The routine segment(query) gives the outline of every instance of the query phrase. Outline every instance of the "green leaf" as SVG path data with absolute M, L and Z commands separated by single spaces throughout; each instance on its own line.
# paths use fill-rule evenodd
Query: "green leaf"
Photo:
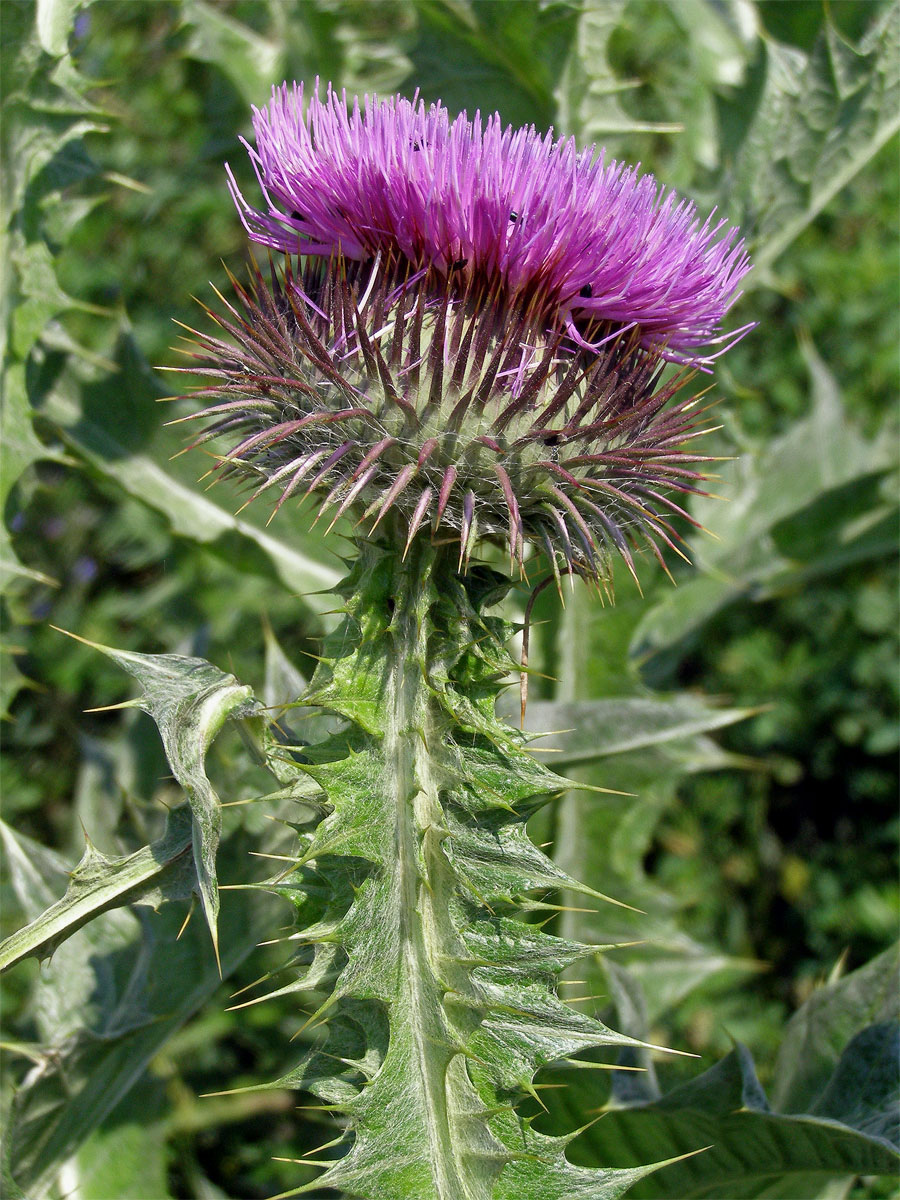
M 177 655 L 146 655 L 123 651 L 89 642 L 136 678 L 143 688 L 141 697 L 130 704 L 147 712 L 157 724 L 173 774 L 186 793 L 193 818 L 192 845 L 199 893 L 217 956 L 218 950 L 217 919 L 219 900 L 216 878 L 216 856 L 221 828 L 220 801 L 205 773 L 205 758 L 209 747 L 227 719 L 253 716 L 259 706 L 252 696 L 252 689 L 201 659 Z
M 25 384 L 25 364 L 16 363 L 7 369 L 4 380 L 5 388 L 4 402 L 0 414 L 0 503 L 4 510 L 13 487 L 23 472 L 35 463 L 44 459 L 60 457 L 44 446 L 34 433 Z M 30 570 L 18 561 L 13 551 L 11 541 L 4 525 L 0 537 L 0 588 L 5 588 L 12 578 L 37 576 L 45 583 L 48 579 Z
M 770 1110 L 747 1050 L 739 1045 L 730 1055 L 691 1082 L 678 1087 L 654 1103 L 610 1111 L 577 1140 L 577 1153 L 584 1160 L 624 1166 L 664 1155 L 672 1157 L 703 1150 L 678 1163 L 662 1167 L 650 1181 L 638 1182 L 628 1194 L 630 1200 L 714 1200 L 728 1195 L 729 1200 L 748 1200 L 752 1197 L 803 1198 L 819 1195 L 828 1181 L 856 1175 L 895 1174 L 900 1158 L 884 1141 L 837 1121 L 805 1115 L 781 1115 Z M 571 1106 L 589 1105 L 578 1077 L 557 1120 L 567 1124 Z M 552 1094 L 549 1098 L 552 1113 L 556 1111 Z
M 157 907 L 163 900 L 187 898 L 197 882 L 189 851 L 192 843 L 190 809 L 180 807 L 171 814 L 164 834 L 159 840 L 129 856 L 113 858 L 103 855 L 89 843 L 81 860 L 69 876 L 70 881 L 65 896 L 45 909 L 32 921 L 0 944 L 0 970 L 4 970 L 31 956 L 43 958 L 89 921 L 111 908 L 141 902 Z M 8 854 L 16 852 L 17 834 L 0 821 L 0 833 Z
M 552 839 L 554 860 L 572 877 L 609 880 L 606 890 L 643 911 L 604 907 L 586 912 L 584 902 L 573 895 L 558 919 L 558 931 L 567 937 L 595 944 L 641 942 L 616 954 L 643 988 L 641 1002 L 652 1025 L 698 987 L 725 972 L 736 978 L 758 969 L 758 964 L 729 956 L 686 935 L 679 917 L 679 898 L 666 893 L 647 874 L 644 864 L 661 817 L 677 802 L 678 788 L 690 773 L 747 765 L 721 750 L 706 733 L 750 714 L 744 711 L 720 708 L 696 695 L 657 696 L 647 690 L 627 656 L 627 644 L 645 606 L 627 597 L 624 604 L 600 611 L 585 589 L 577 588 L 565 608 L 559 642 L 564 657 L 551 668 L 564 680 L 558 691 L 567 698 L 528 706 L 527 723 L 559 731 L 535 742 L 535 751 L 546 751 L 549 764 L 563 766 L 581 782 L 622 792 L 599 797 L 590 791 L 570 790 L 555 806 L 542 836 Z M 596 958 L 577 965 L 587 995 L 603 994 L 608 988 L 603 966 Z M 620 693 L 615 700 L 589 701 L 595 691 Z
M 611 700 L 553 701 L 538 701 L 528 704 L 526 728 L 535 732 L 544 729 L 561 731 L 540 737 L 539 747 L 558 752 L 553 761 L 566 766 L 593 762 L 611 755 L 635 751 L 722 728 L 753 715 L 753 710 L 718 708 L 700 697 L 684 694 L 667 698 L 624 697 Z
M 409 51 L 415 81 L 429 100 L 441 100 L 452 111 L 480 109 L 483 114 L 500 111 L 505 123 L 550 126 L 556 118 L 555 84 L 575 36 L 577 13 L 573 6 L 553 0 L 539 5 L 520 3 L 516 0 L 473 0 L 415 0 L 419 21 L 418 36 Z
M 265 103 L 272 86 L 281 81 L 285 69 L 283 48 L 277 42 L 264 37 L 220 9 L 201 0 L 183 0 L 180 13 L 189 31 L 184 53 L 188 57 L 214 64 L 220 68 L 243 96 L 248 105 Z
M 693 514 L 716 538 L 698 537 L 690 547 L 699 572 L 658 601 L 635 630 L 632 651 L 643 658 L 679 644 L 730 602 L 749 597 L 766 598 L 831 566 L 836 570 L 870 528 L 859 509 L 847 506 L 847 489 L 865 480 L 875 481 L 897 464 L 896 448 L 887 433 L 870 441 L 848 422 L 832 375 L 808 342 L 804 347 L 811 378 L 811 411 L 753 456 L 745 456 L 725 466 L 722 483 L 717 486 L 729 501 L 703 500 L 693 505 Z M 884 503 L 866 491 L 862 497 L 878 519 L 884 514 Z M 787 535 L 791 522 L 803 527 L 803 538 Z M 815 507 L 826 505 L 817 524 L 809 521 Z
M 69 864 L 61 855 L 18 833 L 4 823 L 0 823 L 0 830 L 6 862 L 6 871 L 20 906 L 28 919 L 37 918 L 43 910 L 55 902 L 60 891 L 65 887 L 69 872 Z
M 900 1152 L 900 1023 L 895 1019 L 875 1025 L 870 1025 L 855 1036 L 847 1046 L 832 1077 L 812 1110 L 819 1116 L 838 1121 L 889 1143 Z
M 17 1184 L 33 1200 L 43 1197 L 58 1174 L 143 1076 L 149 1061 L 248 955 L 271 927 L 271 901 L 242 891 L 226 897 L 220 917 L 221 977 L 202 922 L 190 921 L 184 931 L 184 905 L 164 904 L 158 913 L 141 907 L 136 916 L 122 909 L 102 914 L 59 948 L 42 974 L 35 997 L 44 1040 L 39 1062 L 16 1091 L 6 1123 L 8 1167 Z M 220 853 L 232 881 L 247 880 L 249 864 L 248 849 L 253 843 L 239 830 L 224 839 Z M 37 872 L 47 874 L 42 847 L 28 848 Z M 277 835 L 264 848 L 283 851 L 285 836 L 270 822 Z M 91 1162 L 101 1166 L 90 1150 L 79 1168 L 86 1171 Z
M 28 243 L 39 243 L 43 232 L 44 209 L 48 200 L 86 179 L 97 170 L 83 151 L 82 140 L 86 134 L 106 131 L 103 113 L 84 97 L 91 82 L 78 73 L 67 58 L 55 63 L 40 58 L 33 45 L 22 45 L 16 63 L 21 73 L 18 87 L 10 89 L 3 104 L 6 186 L 8 210 L 13 218 L 10 228 L 18 230 Z M 79 206 L 80 198 L 72 196 L 72 202 Z
M 251 567 L 260 573 L 271 572 L 289 589 L 303 594 L 305 603 L 319 613 L 329 605 L 321 590 L 331 588 L 338 577 L 332 568 L 306 554 L 280 534 L 274 534 L 233 513 L 182 480 L 171 465 L 161 465 L 158 454 L 147 453 L 128 442 L 128 423 L 133 431 L 138 414 L 130 411 L 121 433 L 111 431 L 107 402 L 118 393 L 119 382 L 115 377 L 103 383 L 102 396 L 89 397 L 90 385 L 70 378 L 60 384 L 45 398 L 40 411 L 57 425 L 64 442 L 95 472 L 167 517 L 175 533 L 202 544 L 232 560 L 249 557 Z M 128 338 L 122 348 L 123 368 L 145 395 L 151 390 L 147 375 L 147 364 Z M 140 418 L 150 420 L 143 405 Z M 154 397 L 148 395 L 151 411 Z
M 36 29 L 42 49 L 48 54 L 58 57 L 66 53 L 69 34 L 71 30 L 75 14 L 79 8 L 83 7 L 83 0 L 37 0 L 36 11 Z
M 603 906 L 593 912 L 576 896 L 565 899 L 570 908 L 559 915 L 559 931 L 567 937 L 594 944 L 640 942 L 634 947 L 617 951 L 616 957 L 642 985 L 649 1026 L 661 1020 L 690 994 L 713 978 L 727 975 L 736 979 L 760 969 L 753 960 L 735 958 L 686 934 L 679 908 L 692 898 L 673 896 L 646 874 L 645 861 L 662 818 L 677 802 L 678 788 L 692 772 L 739 765 L 706 737 L 685 738 L 602 758 L 602 771 L 572 765 L 572 774 L 625 794 L 598 796 L 588 791 L 571 790 L 554 808 L 554 859 L 570 876 L 607 880 L 604 890 L 642 911 Z M 595 958 L 578 964 L 577 977 L 584 980 L 585 995 L 600 995 L 608 990 L 602 963 Z
M 0 415 L 0 501 L 5 512 L 12 487 L 36 461 L 61 457 L 43 445 L 31 428 L 32 413 L 26 384 L 25 361 L 52 316 L 73 308 L 92 309 L 66 294 L 58 283 L 52 254 L 47 243 L 46 216 L 49 206 L 55 205 L 57 218 L 70 221 L 82 201 L 66 191 L 95 172 L 81 146 L 85 134 L 102 130 L 98 111 L 83 96 L 88 84 L 67 58 L 51 61 L 64 53 L 75 7 L 71 0 L 39 0 L 30 29 L 30 9 L 5 16 L 4 35 L 10 27 L 10 54 L 4 63 L 2 122 L 3 189 L 6 213 L 4 230 L 0 236 L 0 252 L 10 268 L 3 310 L 3 337 L 7 350 L 2 373 L 3 403 Z M 0 590 L 16 579 L 30 579 L 53 584 L 52 580 L 19 562 L 5 526 L 0 536 Z M 3 649 L 2 716 L 26 681 Z
M 778 1059 L 776 1093 L 785 1103 L 773 1111 L 758 1080 L 750 1053 L 740 1045 L 713 1067 L 661 1097 L 639 1077 L 624 1074 L 615 1078 L 613 1109 L 577 1139 L 572 1151 L 583 1161 L 626 1166 L 660 1156 L 703 1152 L 657 1171 L 651 1183 L 638 1183 L 628 1194 L 635 1200 L 664 1200 L 769 1197 L 773 1200 L 797 1200 L 841 1194 L 842 1181 L 858 1174 L 896 1174 L 900 1165 L 896 1139 L 900 1078 L 897 1067 L 900 1030 L 897 1019 L 896 975 L 899 947 L 851 975 L 814 993 L 793 1019 Z M 606 963 L 621 1022 L 636 1036 L 643 1036 L 646 1017 L 641 989 L 628 972 Z M 573 1114 L 588 1107 L 588 1086 L 576 1077 L 564 1093 L 546 1093 L 553 1128 L 568 1128 Z
M 12 314 L 10 343 L 13 352 L 20 360 L 24 360 L 32 347 L 39 339 L 49 321 L 60 314 L 70 310 L 78 310 L 103 314 L 104 310 L 77 300 L 63 291 L 57 280 L 53 257 L 47 245 L 41 241 L 26 242 L 17 230 L 9 238 L 9 259 L 16 273 L 20 299 Z
M 610 39 L 620 24 L 626 7 L 625 0 L 610 0 L 602 5 L 588 4 L 581 8 L 574 38 L 554 92 L 559 124 L 565 132 L 576 137 L 580 145 L 587 145 L 610 134 L 619 135 L 640 132 L 678 132 L 682 127 L 677 124 L 641 122 L 629 116 L 619 103 L 619 95 L 625 90 L 638 86 L 636 81 L 622 81 L 611 68 L 608 51 Z
M 896 984 L 900 963 L 900 943 L 855 972 L 817 989 L 793 1017 L 787 1027 L 776 1066 L 773 1094 L 775 1106 L 784 1111 L 812 1111 L 837 1066 L 840 1053 L 850 1040 L 869 1026 L 897 1020 L 900 1016 L 900 1004 Z
M 136 1111 L 119 1107 L 161 1046 L 218 987 L 221 978 L 203 923 L 184 920 L 184 905 L 164 904 L 156 914 L 145 905 L 158 897 L 144 891 L 140 909 L 104 911 L 58 947 L 41 973 L 32 1007 L 44 1044 L 30 1053 L 35 1064 L 15 1094 L 7 1123 L 7 1170 L 32 1200 L 44 1197 L 62 1168 L 68 1181 L 78 1178 L 98 1196 L 141 1194 L 137 1175 L 130 1183 L 122 1160 L 107 1165 L 118 1172 L 114 1188 L 103 1162 L 121 1134 L 123 1151 L 138 1144 L 137 1132 L 125 1133 L 136 1112 L 146 1112 L 147 1091 L 142 1083 Z M 37 917 L 64 889 L 70 876 L 65 860 L 20 835 L 7 835 L 7 873 L 26 916 Z M 294 834 L 279 821 L 259 821 L 248 808 L 230 808 L 218 859 L 231 885 L 242 886 L 254 870 L 249 848 L 282 853 Z M 266 896 L 241 891 L 225 894 L 219 921 L 221 937 L 221 975 L 227 977 L 271 928 L 271 903 Z M 167 683 L 165 669 L 149 679 L 147 692 L 158 700 Z M 177 829 L 187 813 L 185 808 L 173 813 L 163 845 L 171 838 L 177 850 Z M 272 816 L 294 815 L 295 805 L 271 799 L 268 810 Z M 112 872 L 127 870 L 148 857 L 146 850 L 112 865 Z M 182 829 L 183 858 L 189 858 L 190 833 Z M 239 826 L 244 820 L 256 827 L 251 841 Z M 148 677 L 147 663 L 138 663 L 141 675 Z M 101 868 L 101 878 L 109 874 L 109 863 Z M 251 780 L 234 779 L 242 789 Z
M 161 1117 L 163 1085 L 160 1080 L 151 1080 L 137 1085 L 110 1117 L 91 1134 L 64 1165 L 63 1186 L 81 1200 L 170 1200 L 167 1176 L 166 1127 Z
M 270 627 L 267 623 L 264 628 L 265 648 L 265 680 L 263 693 L 266 706 L 271 708 L 286 707 L 298 699 L 306 689 L 306 679 L 299 670 L 288 658 Z
M 650 1168 L 644 1163 L 630 1171 L 584 1171 L 565 1159 L 566 1139 L 537 1136 L 512 1103 L 529 1090 L 537 1067 L 595 1047 L 638 1044 L 563 1003 L 554 986 L 559 972 L 587 950 L 575 941 L 551 937 L 521 915 L 543 906 L 529 895 L 535 889 L 567 887 L 598 895 L 559 870 L 527 839 L 523 823 L 548 795 L 568 785 L 527 754 L 528 736 L 496 720 L 493 705 L 510 662 L 503 645 L 509 627 L 481 611 L 500 590 L 492 573 L 458 578 L 452 560 L 424 542 L 415 543 L 402 563 L 389 545 L 367 544 L 344 588 L 348 618 L 330 639 L 302 705 L 323 708 L 343 721 L 316 743 L 297 748 L 296 764 L 327 796 L 326 814 L 312 833 L 301 832 L 297 867 L 262 885 L 295 903 L 303 953 L 280 993 L 332 986 L 312 1021 L 328 1021 L 329 1038 L 271 1087 L 297 1086 L 312 1091 L 343 1114 L 354 1139 L 346 1154 L 305 1190 L 329 1186 L 371 1200 L 461 1196 L 553 1200 L 575 1197 L 614 1198 Z
M 882 11 L 858 47 L 847 44 L 828 20 L 810 57 L 768 38 L 764 38 L 765 74 L 755 111 L 735 162 L 730 190 L 722 199 L 752 241 L 757 280 L 824 207 L 900 128 L 900 9 L 890 3 Z
M 103 1173 L 99 1145 L 113 1146 L 118 1131 L 133 1123 L 135 1112 L 147 1115 L 152 1083 L 141 1082 L 135 1108 L 121 1108 L 120 1102 L 142 1078 L 148 1062 L 166 1041 L 218 986 L 221 978 L 203 922 L 185 919 L 185 905 L 166 903 L 156 913 L 144 905 L 132 911 L 120 908 L 102 913 L 58 947 L 38 979 L 31 1008 L 44 1044 L 27 1050 L 34 1064 L 14 1096 L 5 1145 L 14 1178 L 32 1200 L 44 1197 L 62 1168 L 67 1179 Z M 64 890 L 70 874 L 63 858 L 19 835 L 7 836 L 7 872 L 25 916 L 36 917 Z M 278 820 L 262 820 L 247 807 L 227 808 L 225 830 L 218 863 L 231 884 L 241 886 L 256 872 L 249 848 L 283 854 L 295 835 Z M 219 922 L 222 942 L 221 971 L 226 978 L 271 929 L 271 900 L 255 892 L 225 892 Z M 268 812 L 277 819 L 294 813 L 295 805 L 272 799 Z M 233 770 L 230 777 L 241 790 L 255 778 Z M 98 1149 L 85 1145 L 100 1126 Z

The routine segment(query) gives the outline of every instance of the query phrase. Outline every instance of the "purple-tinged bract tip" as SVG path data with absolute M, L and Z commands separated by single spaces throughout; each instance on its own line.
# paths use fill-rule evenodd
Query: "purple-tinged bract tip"
M 287 500 L 317 494 L 328 525 L 346 511 L 372 535 L 388 516 L 407 547 L 417 535 L 457 544 L 460 568 L 465 568 L 479 540 L 506 546 L 511 565 L 523 570 L 527 543 L 543 548 L 553 568 L 603 583 L 614 552 L 634 571 L 632 549 L 644 544 L 662 561 L 661 543 L 677 552 L 679 536 L 669 517 L 688 515 L 671 497 L 699 492 L 703 459 L 691 446 L 701 430 L 694 398 L 672 403 L 686 375 L 662 382 L 663 360 L 640 346 L 636 330 L 615 332 L 609 323 L 584 327 L 603 347 L 591 353 L 523 313 L 511 316 L 502 297 L 472 283 L 457 296 L 452 281 L 431 270 L 410 282 L 408 264 L 310 258 L 298 278 L 289 262 L 267 282 L 257 267 L 249 289 L 235 282 L 236 302 L 214 318 L 229 340 L 197 331 L 187 373 L 212 381 L 190 394 L 207 400 L 207 407 L 182 420 L 207 421 L 194 446 L 225 439 L 230 448 L 214 470 L 255 484 L 251 497 L 273 495 L 277 512 Z
M 229 172 L 232 192 L 247 230 L 258 243 L 287 253 L 365 261 L 380 254 L 407 261 L 414 270 L 432 270 L 465 286 L 472 282 L 502 286 L 510 309 L 526 308 L 589 349 L 585 325 L 601 323 L 637 331 L 639 343 L 671 360 L 701 366 L 709 363 L 746 330 L 723 331 L 723 321 L 750 266 L 743 242 L 725 220 L 699 219 L 693 204 L 662 188 L 653 177 L 594 153 L 594 147 L 578 152 L 573 139 L 503 126 L 499 115 L 451 118 L 446 108 L 396 97 L 347 101 L 329 88 L 323 101 L 315 89 L 305 107 L 302 84 L 273 88 L 270 105 L 253 113 L 257 148 L 248 146 L 267 204 L 264 210 L 248 204 Z

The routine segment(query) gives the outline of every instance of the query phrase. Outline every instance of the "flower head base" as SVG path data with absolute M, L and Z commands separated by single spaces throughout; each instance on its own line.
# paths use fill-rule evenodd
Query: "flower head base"
M 527 541 L 544 547 L 553 565 L 598 581 L 607 575 L 608 551 L 617 550 L 632 568 L 631 543 L 637 533 L 661 558 L 658 542 L 673 546 L 677 536 L 666 515 L 683 510 L 663 491 L 697 491 L 696 457 L 682 447 L 693 435 L 692 400 L 668 405 L 681 380 L 658 386 L 663 360 L 641 348 L 636 331 L 617 331 L 608 324 L 585 327 L 603 349 L 588 353 L 526 311 L 509 313 L 499 285 L 492 294 L 471 282 L 461 294 L 443 274 L 431 270 L 410 281 L 408 264 L 311 259 L 298 279 L 289 263 L 268 282 L 256 268 L 250 289 L 235 283 L 239 304 L 215 319 L 233 342 L 197 333 L 200 349 L 189 372 L 217 380 L 198 392 L 215 402 L 185 420 L 206 419 L 209 424 L 194 445 L 227 436 L 234 447 L 219 463 L 219 471 L 256 480 L 251 499 L 266 493 L 277 495 L 276 512 L 291 496 L 321 495 L 319 517 L 351 511 L 373 531 L 389 516 L 400 518 L 407 548 L 419 530 L 459 544 L 460 565 L 465 566 L 479 537 L 503 543 L 521 569 Z
M 304 114 L 302 85 L 274 87 L 269 107 L 253 111 L 257 146 L 248 148 L 268 205 L 264 212 L 247 204 L 229 171 L 231 189 L 246 228 L 257 243 L 288 253 L 364 261 L 380 253 L 452 279 L 461 290 L 474 281 L 501 292 L 508 307 L 530 307 L 549 325 L 587 343 L 585 325 L 593 320 L 637 330 L 640 343 L 674 360 L 699 365 L 709 362 L 746 330 L 723 334 L 721 326 L 749 264 L 743 245 L 724 221 L 700 223 L 693 205 L 660 188 L 652 176 L 576 148 L 573 140 L 503 127 L 499 116 L 450 119 L 446 108 L 400 98 L 354 100 L 352 108 L 329 88 L 324 102 L 315 90 Z

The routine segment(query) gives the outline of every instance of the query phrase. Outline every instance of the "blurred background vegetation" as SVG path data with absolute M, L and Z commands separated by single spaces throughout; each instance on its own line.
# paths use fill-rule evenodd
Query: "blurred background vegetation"
M 539 604 L 538 668 L 565 681 L 531 685 L 536 705 L 597 699 L 697 696 L 752 716 L 674 745 L 667 760 L 639 750 L 584 769 L 598 783 L 637 792 L 642 801 L 616 809 L 582 797 L 543 818 L 546 834 L 584 879 L 649 911 L 663 950 L 634 952 L 654 1036 L 714 1060 L 738 1037 L 753 1049 L 764 1083 L 788 1017 L 839 961 L 858 968 L 896 936 L 898 590 L 894 464 L 896 442 L 898 185 L 896 136 L 858 124 L 866 98 L 851 78 L 833 112 L 793 89 L 812 133 L 794 146 L 748 145 L 748 123 L 775 76 L 821 57 L 826 35 L 859 44 L 888 11 L 883 3 L 801 0 L 560 3 L 523 0 L 199 0 L 45 4 L 38 37 L 32 3 L 2 4 L 5 172 L 12 213 L 9 378 L 34 411 L 36 436 L 19 431 L 4 469 L 5 518 L 15 566 L 4 595 L 3 819 L 74 864 L 87 834 L 103 852 L 140 846 L 173 790 L 153 723 L 136 711 L 84 712 L 128 699 L 133 685 L 109 662 L 50 626 L 127 650 L 198 653 L 262 690 L 268 631 L 302 672 L 321 635 L 327 599 L 297 599 L 336 578 L 342 544 L 308 534 L 309 516 L 284 512 L 262 541 L 263 511 L 241 529 L 228 525 L 239 500 L 220 489 L 205 497 L 196 458 L 172 460 L 182 436 L 162 423 L 185 406 L 156 404 L 172 385 L 152 367 L 176 363 L 174 321 L 204 322 L 197 304 L 241 269 L 248 243 L 225 188 L 224 161 L 252 195 L 256 184 L 238 135 L 251 136 L 250 111 L 281 78 L 331 81 L 350 92 L 401 92 L 572 134 L 653 171 L 660 180 L 743 221 L 760 265 L 732 319 L 759 325 L 716 369 L 719 433 L 725 501 L 703 505 L 702 519 L 720 538 L 694 541 L 695 567 L 673 566 L 679 589 L 646 562 L 642 596 L 622 577 L 614 610 L 579 596 L 563 617 L 549 591 Z M 144 1125 L 156 1129 L 172 1196 L 264 1196 L 297 1183 L 298 1167 L 276 1163 L 326 1139 L 282 1092 L 196 1102 L 198 1094 L 280 1075 L 297 1017 L 289 1001 L 228 1013 L 223 998 L 266 970 L 258 952 L 155 1058 L 139 1105 Z M 785 191 L 809 183 L 810 219 L 792 223 L 748 190 L 754 152 Z M 860 161 L 835 164 L 817 193 L 801 161 L 818 132 L 822 146 L 843 121 Z M 4 994 L 5 1022 L 24 1043 L 35 1039 L 31 963 L 10 975 Z M 21 901 L 7 877 L 2 894 L 4 934 L 21 921 Z M 566 926 L 593 942 L 613 929 L 605 915 Z M 228 779 L 240 747 L 224 743 L 218 769 Z M 694 1067 L 663 1066 L 676 1080 Z M 7 1087 L 28 1064 L 15 1060 Z

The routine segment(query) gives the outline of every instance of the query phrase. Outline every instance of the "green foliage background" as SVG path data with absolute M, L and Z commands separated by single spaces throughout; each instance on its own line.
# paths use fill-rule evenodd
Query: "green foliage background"
M 200 463 L 175 458 L 181 435 L 164 427 L 166 382 L 150 365 L 175 363 L 173 321 L 198 322 L 197 304 L 245 259 L 247 242 L 225 189 L 224 160 L 252 193 L 252 173 L 237 139 L 274 81 L 320 77 L 352 92 L 403 92 L 574 134 L 581 143 L 598 142 L 745 226 L 758 266 L 733 321 L 760 324 L 716 369 L 724 500 L 697 508 L 712 537 L 693 540 L 694 568 L 676 568 L 677 590 L 646 562 L 641 598 L 622 572 L 615 609 L 601 610 L 579 593 L 562 615 L 548 592 L 538 606 L 536 666 L 562 682 L 532 681 L 532 725 L 586 730 L 552 746 L 589 781 L 638 794 L 620 803 L 573 795 L 540 819 L 555 856 L 573 874 L 647 911 L 647 918 L 561 915 L 558 930 L 594 943 L 625 935 L 650 941 L 615 958 L 638 984 L 645 1032 L 703 1057 L 655 1064 L 665 1091 L 746 1042 L 765 1085 L 777 1084 L 776 1056 L 787 1019 L 836 966 L 861 968 L 896 936 L 897 569 L 896 546 L 897 219 L 895 7 L 879 3 L 749 2 L 533 3 L 529 0 L 243 0 L 140 3 L 5 2 L 2 6 L 6 243 L 9 265 L 3 478 L 6 520 L 3 819 L 16 827 L 2 887 L 4 935 L 23 922 L 29 857 L 45 904 L 61 895 L 86 833 L 102 853 L 127 853 L 161 832 L 163 803 L 178 801 L 153 723 L 134 710 L 84 713 L 131 697 L 131 681 L 86 646 L 64 640 L 50 625 L 126 650 L 201 654 L 265 693 L 294 665 L 306 674 L 328 620 L 326 589 L 338 575 L 341 541 L 321 544 L 304 513 L 285 513 L 265 531 L 266 511 L 233 516 L 239 497 L 196 486 Z M 277 951 L 249 951 L 281 917 L 273 904 L 242 924 L 232 980 L 216 990 L 202 936 L 195 943 L 205 1003 L 167 1014 L 174 1036 L 152 1056 L 148 1073 L 77 1150 L 78 1197 L 265 1196 L 296 1184 L 304 1169 L 271 1160 L 300 1155 L 329 1136 L 282 1091 L 198 1100 L 199 1094 L 280 1075 L 298 1020 L 290 999 L 229 1013 L 225 998 L 278 962 Z M 12 1053 L 4 1088 L 23 1078 L 35 1041 L 72 1034 L 85 1014 L 61 989 L 53 1015 L 35 1011 L 33 961 L 6 977 L 3 1016 Z M 619 737 L 598 764 L 606 710 L 582 707 L 606 699 L 667 706 L 665 737 L 646 736 L 646 709 L 632 708 L 638 738 Z M 540 1119 L 572 1128 L 606 1100 L 608 1088 L 593 1086 Z M 251 795 L 238 741 L 217 742 L 215 777 Z M 598 963 L 578 973 L 599 1014 L 617 990 Z M 890 1184 L 852 1181 L 841 1194 L 887 1196 Z M 104 1021 L 102 977 L 84 984 Z M 119 1005 L 121 1023 L 144 1019 Z

